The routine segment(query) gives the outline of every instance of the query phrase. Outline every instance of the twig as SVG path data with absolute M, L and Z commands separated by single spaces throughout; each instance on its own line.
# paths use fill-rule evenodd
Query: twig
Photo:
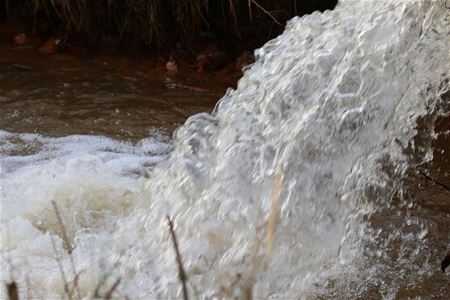
M 114 283 L 111 287 L 105 294 L 103 298 L 103 300 L 108 300 L 112 299 L 112 295 L 115 291 L 119 285 L 121 280 L 120 276 Z
M 11 282 L 15 281 L 14 280 L 13 278 L 15 273 L 14 266 L 9 256 L 10 255 L 5 255 L 5 259 L 8 267 L 8 272 L 10 279 Z M 10 249 L 10 243 L 9 245 L 10 239 L 10 234 L 9 223 L 8 221 L 5 225 L 6 229 L 5 241 L 6 249 Z
M 272 191 L 272 198 L 271 209 L 268 222 L 267 229 L 267 235 L 266 239 L 267 245 L 267 257 L 270 258 L 273 250 L 273 244 L 276 227 L 277 220 L 278 204 L 281 194 L 282 172 L 280 168 L 276 175 L 273 186 Z
M 427 179 L 431 181 L 435 184 L 442 187 L 443 188 L 449 192 L 450 192 L 450 187 L 445 184 L 438 181 L 434 179 L 424 172 L 420 170 L 419 169 L 419 174 L 420 174 L 426 178 Z
M 254 4 L 266 14 L 278 25 L 281 26 L 283 26 L 278 20 L 263 7 L 254 0 L 250 0 L 248 1 Z
M 177 83 L 173 83 L 165 85 L 170 88 L 179 88 L 191 90 L 196 92 L 211 93 L 213 92 L 211 90 L 198 87 L 190 86 Z
M 70 291 L 70 296 L 71 298 L 77 288 L 78 286 L 79 279 L 81 275 L 82 271 L 78 272 L 75 276 L 73 280 L 73 286 Z
M 17 285 L 15 281 L 13 281 L 11 282 L 6 284 L 8 296 L 8 300 L 19 300 L 18 291 Z
M 253 24 L 253 20 L 251 6 L 251 0 L 248 0 L 248 5 L 249 15 L 250 23 Z
M 236 11 L 234 3 L 234 0 L 229 0 L 230 10 L 231 16 L 232 14 L 234 24 L 236 31 L 237 34 L 239 39 L 242 39 L 241 32 L 240 34 L 238 20 L 237 18 Z M 251 11 L 250 14 L 251 16 Z
M 36 48 L 40 46 L 38 45 L 34 45 L 34 44 L 32 45 L 21 46 L 13 47 L 9 48 L 9 50 L 19 50 L 23 49 Z
M 59 212 L 56 202 L 52 200 L 52 204 L 59 224 L 61 228 L 61 232 L 63 237 L 63 239 L 69 249 L 68 248 L 71 266 L 74 278 L 74 287 L 77 294 L 77 299 L 81 299 L 79 287 L 78 288 L 77 272 L 75 266 L 74 257 L 73 259 L 72 250 L 73 250 L 69 242 L 68 236 L 66 231 L 64 225 L 61 215 Z
M 10 9 L 9 0 L 6 0 L 5 3 L 6 17 L 10 18 L 9 17 L 10 15 Z
M 181 254 L 180 254 L 177 240 L 173 226 L 172 222 L 169 216 L 166 216 L 167 221 L 173 244 L 176 254 L 176 261 L 178 265 L 179 274 L 179 278 L 182 284 L 183 288 L 183 298 L 184 300 L 188 300 L 189 298 L 186 284 L 187 278 L 186 274 L 184 270 L 182 261 Z
M 56 262 L 57 262 L 61 277 L 63 282 L 64 288 L 64 290 L 67 296 L 71 299 L 70 293 L 69 292 L 68 285 L 64 270 L 59 256 L 53 236 L 51 236 L 51 241 L 52 245 L 55 255 Z

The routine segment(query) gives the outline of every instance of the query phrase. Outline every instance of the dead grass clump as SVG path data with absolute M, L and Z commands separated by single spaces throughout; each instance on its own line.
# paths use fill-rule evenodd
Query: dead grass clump
M 132 42 L 137 41 L 157 49 L 163 46 L 174 47 L 178 42 L 189 48 L 205 35 L 217 35 L 231 43 L 247 43 L 251 40 L 258 44 L 280 33 L 284 26 L 285 21 L 294 16 L 335 7 L 337 0 L 322 0 L 318 1 L 300 0 L 284 0 L 280 1 L 262 0 L 219 0 L 213 1 L 203 0 L 29 0 L 21 0 L 14 3 L 13 8 L 8 0 L 4 6 L 7 15 L 13 15 L 15 11 L 26 10 L 30 18 L 34 19 L 33 26 L 36 30 L 37 19 L 49 23 L 55 34 L 65 37 L 72 36 L 86 36 L 94 43 L 104 36 L 111 37 L 128 45 Z M 4 9 L 0 3 L 0 11 Z

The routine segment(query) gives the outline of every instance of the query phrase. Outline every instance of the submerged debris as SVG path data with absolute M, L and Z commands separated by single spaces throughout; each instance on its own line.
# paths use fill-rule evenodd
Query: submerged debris
M 170 56 L 168 61 L 167 61 L 165 65 L 166 67 L 167 72 L 172 75 L 177 73 L 178 71 L 178 65 L 175 57 L 174 56 Z
M 60 44 L 60 39 L 54 38 L 50 38 L 37 49 L 37 51 L 41 54 L 46 55 L 50 55 L 56 53 Z

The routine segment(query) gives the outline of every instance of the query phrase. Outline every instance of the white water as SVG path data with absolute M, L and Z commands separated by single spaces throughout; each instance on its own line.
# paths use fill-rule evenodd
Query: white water
M 151 140 L 134 145 L 126 145 L 104 138 L 84 137 L 48 138 L 2 132 L 2 153 L 12 153 L 24 145 L 33 145 L 26 156 L 3 155 L 1 180 L 2 258 L 3 279 L 16 278 L 24 295 L 58 298 L 64 291 L 51 240 L 55 240 L 67 277 L 72 278 L 69 255 L 64 248 L 61 233 L 51 202 L 55 200 L 61 212 L 77 270 L 81 272 L 78 286 L 83 297 L 90 298 L 103 277 L 107 281 L 99 290 L 103 294 L 117 277 L 122 278 L 116 294 L 135 299 L 180 297 L 181 289 L 177 276 L 177 267 L 165 219 L 166 214 L 172 216 L 188 276 L 190 296 L 207 297 L 219 296 L 245 298 L 250 291 L 255 299 L 313 297 L 315 285 L 320 286 L 343 265 L 351 265 L 358 257 L 370 231 L 363 218 L 386 204 L 395 187 L 395 180 L 406 171 L 409 159 L 403 151 L 415 134 L 416 119 L 430 112 L 442 92 L 448 89 L 450 62 L 450 14 L 441 1 L 366 1 L 346 0 L 335 9 L 292 20 L 283 34 L 257 51 L 257 61 L 246 73 L 235 92 L 230 90 L 219 103 L 213 115 L 202 114 L 191 117 L 175 134 L 173 152 L 150 173 L 149 178 L 135 176 L 158 159 L 147 155 L 163 155 L 169 146 L 155 147 Z M 271 251 L 266 239 L 270 211 L 278 217 Z M 276 176 L 281 176 L 281 197 L 273 210 L 272 190 Z M 390 175 L 383 171 L 388 166 L 393 170 Z

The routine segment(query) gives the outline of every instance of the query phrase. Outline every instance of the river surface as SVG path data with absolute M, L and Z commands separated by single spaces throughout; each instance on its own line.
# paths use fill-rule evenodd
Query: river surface
M 258 50 L 256 63 L 247 71 L 236 90 L 230 90 L 216 103 L 226 88 L 209 79 L 168 76 L 148 64 L 123 57 L 84 56 L 80 58 L 44 57 L 27 48 L 15 48 L 4 35 L 0 39 L 0 107 L 1 268 L 3 282 L 17 281 L 21 296 L 33 299 L 58 299 L 67 294 L 66 283 L 74 299 L 105 295 L 120 277 L 120 283 L 114 292 L 117 299 L 181 299 L 182 292 L 165 216 L 173 217 L 188 278 L 188 289 L 192 298 L 289 299 L 447 299 L 450 294 L 450 274 L 440 272 L 440 262 L 450 244 L 450 178 L 449 39 L 450 13 L 434 1 L 369 1 L 364 3 L 346 0 L 334 10 L 291 20 L 285 33 Z
M 28 50 L 15 50 L 11 46 L 0 52 L 1 112 L 2 130 L 20 133 L 36 133 L 48 136 L 63 136 L 75 134 L 103 135 L 115 138 L 137 140 L 148 136 L 148 129 L 153 128 L 161 129 L 169 133 L 185 121 L 187 117 L 200 112 L 211 110 L 218 98 L 217 94 L 224 91 L 196 92 L 185 89 L 170 89 L 171 84 L 177 81 L 177 78 L 166 77 L 162 74 L 154 75 L 154 80 L 144 80 L 140 76 L 131 74 L 127 76 L 114 69 L 119 67 L 132 68 L 124 62 L 114 63 L 111 59 L 93 58 L 78 59 L 71 62 L 57 62 Z M 25 52 L 29 57 L 23 59 L 16 52 Z M 42 62 L 40 63 L 33 62 L 33 58 Z

